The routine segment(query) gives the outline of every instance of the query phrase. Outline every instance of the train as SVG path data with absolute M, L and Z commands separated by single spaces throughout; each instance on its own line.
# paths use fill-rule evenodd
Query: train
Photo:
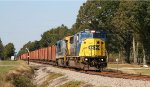
M 30 60 L 39 61 L 46 61 L 51 64 L 59 66 L 69 67 L 80 68 L 78 69 L 89 70 L 98 70 L 102 71 L 103 69 L 107 67 L 107 62 L 106 49 L 105 44 L 106 46 L 106 33 L 102 31 L 98 31 L 86 29 L 84 30 L 79 32 L 71 36 L 67 36 L 64 38 L 56 42 L 56 44 L 45 48 L 41 48 L 34 51 L 30 51 L 29 53 L 25 53 L 19 56 L 21 60 L 26 60 L 29 58 Z

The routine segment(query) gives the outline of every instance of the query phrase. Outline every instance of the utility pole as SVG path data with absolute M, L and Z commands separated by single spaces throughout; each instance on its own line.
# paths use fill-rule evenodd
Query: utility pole
M 27 47 L 26 49 L 28 53 L 28 57 L 27 55 L 28 59 L 28 66 L 29 64 L 29 56 L 30 58 L 29 53 L 29 49 Z
M 116 59 L 117 65 L 117 73 L 118 71 L 118 62 L 119 62 L 118 58 Z

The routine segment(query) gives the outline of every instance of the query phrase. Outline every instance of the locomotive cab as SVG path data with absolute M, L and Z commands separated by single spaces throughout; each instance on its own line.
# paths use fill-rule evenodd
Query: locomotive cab
M 77 43 L 78 45 L 79 43 L 78 48 L 80 48 L 79 53 L 78 55 L 83 58 L 83 60 L 82 58 L 83 63 L 87 64 L 92 67 L 101 68 L 103 68 L 107 66 L 106 59 L 106 50 L 105 46 L 106 34 L 105 32 L 101 32 L 92 30 L 84 30 L 86 31 L 82 31 L 78 33 L 79 41 Z
M 57 41 L 57 43 L 56 48 L 57 46 L 56 54 L 56 58 L 61 62 L 58 64 L 63 65 L 67 65 L 75 67 L 77 67 L 81 68 L 86 66 L 91 67 L 95 67 L 93 68 L 99 69 L 103 68 L 107 66 L 106 59 L 106 53 L 105 42 L 106 36 L 105 32 L 101 32 L 92 30 L 84 30 L 86 31 L 82 31 L 72 36 L 68 36 L 66 37 L 62 40 Z

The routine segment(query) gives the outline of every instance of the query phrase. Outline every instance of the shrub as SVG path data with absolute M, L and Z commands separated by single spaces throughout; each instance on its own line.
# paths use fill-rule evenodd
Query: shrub
M 35 85 L 33 85 L 33 82 L 32 84 L 31 79 L 25 76 L 21 75 L 22 76 L 15 76 L 12 81 L 15 87 L 35 87 Z

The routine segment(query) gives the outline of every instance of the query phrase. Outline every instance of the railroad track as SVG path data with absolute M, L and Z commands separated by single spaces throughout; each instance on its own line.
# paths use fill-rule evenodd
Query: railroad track
M 111 72 L 107 71 L 101 72 L 89 71 L 85 72 L 88 74 L 97 75 L 108 77 L 115 78 L 119 78 L 128 79 L 137 80 L 150 81 L 150 76 L 146 75 L 135 74 L 131 74 L 119 72 Z
M 132 74 L 124 73 L 120 71 L 115 70 L 111 70 L 107 69 L 102 72 L 97 71 L 93 70 L 86 70 L 86 71 L 79 69 L 67 67 L 63 67 L 52 65 L 55 67 L 64 69 L 69 70 L 76 71 L 77 72 L 84 73 L 92 75 L 98 75 L 106 77 L 117 78 L 129 79 L 136 80 L 150 81 L 150 76 L 146 75 L 136 74 Z M 36 60 L 37 63 L 48 64 L 50 63 L 44 62 L 39 61 L 41 62 L 37 61 L 39 62 L 37 62 Z

